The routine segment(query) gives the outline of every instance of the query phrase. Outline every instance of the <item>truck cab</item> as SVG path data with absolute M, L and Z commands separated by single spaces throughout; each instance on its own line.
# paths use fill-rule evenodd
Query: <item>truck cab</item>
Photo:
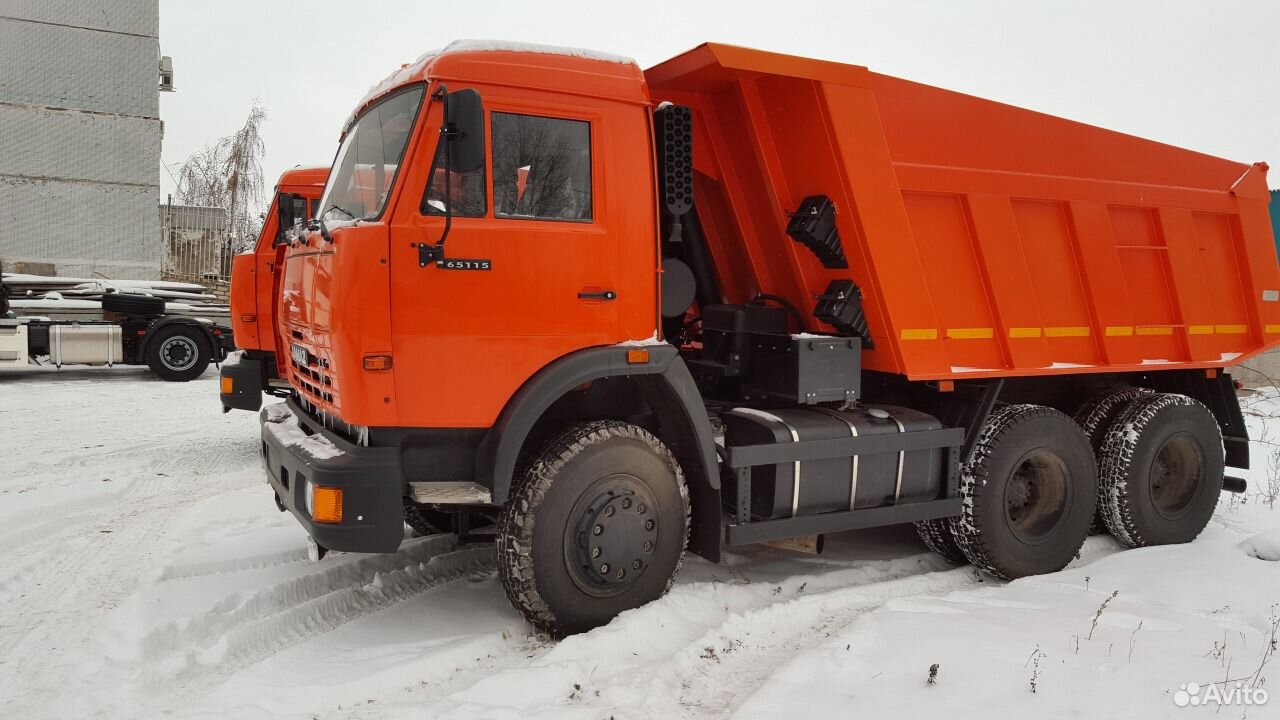
M 221 395 L 224 410 L 237 409 L 256 411 L 261 407 L 261 394 L 276 386 L 286 385 L 279 381 L 277 354 L 282 345 L 277 333 L 276 312 L 280 294 L 280 273 L 286 248 L 285 235 L 295 225 L 319 214 L 319 198 L 328 175 L 328 167 L 298 167 L 282 173 L 254 249 L 233 257 L 231 279 L 231 320 L 237 347 L 242 352 L 222 368 Z

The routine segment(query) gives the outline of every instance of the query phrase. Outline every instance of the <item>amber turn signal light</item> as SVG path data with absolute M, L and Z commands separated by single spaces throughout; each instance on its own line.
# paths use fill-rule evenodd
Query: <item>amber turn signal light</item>
M 319 523 L 341 523 L 343 515 L 343 493 L 342 488 L 311 486 L 312 498 L 312 520 Z
M 365 370 L 373 371 L 388 370 L 392 368 L 392 357 L 389 355 L 371 355 L 363 357 L 363 366 Z
M 627 351 L 627 362 L 630 364 L 644 364 L 649 362 L 649 351 L 646 349 L 632 349 Z
M 221 393 L 226 394 L 230 394 L 234 392 L 234 378 L 225 376 L 220 378 Z

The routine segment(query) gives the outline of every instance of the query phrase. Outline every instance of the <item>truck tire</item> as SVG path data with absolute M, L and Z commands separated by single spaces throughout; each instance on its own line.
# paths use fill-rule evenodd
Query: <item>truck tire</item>
M 1212 413 L 1200 402 L 1179 394 L 1154 394 L 1131 403 L 1108 427 L 1101 454 L 1099 485 L 1103 519 L 1109 531 L 1120 542 L 1131 547 L 1183 543 L 1193 540 L 1204 529 L 1218 502 L 1224 471 L 1224 451 L 1220 428 Z
M 942 518 L 913 523 L 918 535 L 928 549 L 940 555 L 951 564 L 958 565 L 965 565 L 968 561 L 952 532 L 952 522 L 950 518 Z
M 638 607 L 663 596 L 671 586 L 682 559 L 688 536 L 690 505 L 682 470 L 668 448 L 647 430 L 628 423 L 608 420 L 575 425 L 553 439 L 534 457 L 516 484 L 498 522 L 497 547 L 501 581 L 510 601 L 532 625 L 556 637 L 582 632 L 607 623 L 622 611 Z
M 1000 577 L 1008 579 L 1059 571 L 1076 556 L 1088 534 L 1097 498 L 1097 467 L 1086 434 L 1068 416 L 1054 409 L 1035 405 L 1010 405 L 995 410 L 984 424 L 961 476 L 962 515 L 952 520 L 952 531 L 962 552 L 974 565 Z
M 404 519 L 406 524 L 420 535 L 424 536 L 442 534 L 450 534 L 455 532 L 454 514 L 439 510 L 432 506 L 421 505 L 405 497 L 404 502 Z
M 211 350 L 202 330 L 197 327 L 189 325 L 170 325 L 159 330 L 149 341 L 146 351 L 146 360 L 149 367 L 156 375 L 167 381 L 174 382 L 185 382 L 196 378 L 205 372 L 210 362 Z
M 1081 427 L 1089 438 L 1095 457 L 1100 462 L 1103 441 L 1112 422 L 1130 403 L 1142 397 L 1150 395 L 1153 391 L 1143 388 L 1125 388 L 1105 391 L 1090 398 L 1074 413 L 1074 419 Z M 1106 532 L 1105 524 L 1102 518 L 1103 507 L 1100 501 L 1090 531 L 1090 535 Z
M 130 316 L 144 318 L 157 317 L 165 314 L 165 301 L 159 298 L 144 295 L 113 293 L 102 295 L 101 303 L 103 310 L 119 313 Z

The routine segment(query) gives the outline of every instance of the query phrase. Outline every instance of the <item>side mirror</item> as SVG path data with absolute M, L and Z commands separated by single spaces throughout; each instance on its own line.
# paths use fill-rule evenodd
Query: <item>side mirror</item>
M 277 215 L 278 225 L 274 245 L 279 245 L 284 243 L 288 231 L 295 225 L 312 217 L 315 214 L 308 214 L 308 203 L 306 198 L 300 195 L 289 193 L 281 193 L 277 199 Z
M 284 243 L 287 230 L 292 227 L 297 219 L 295 215 L 294 195 L 287 193 L 280 193 L 277 198 L 277 230 L 273 246 L 277 246 Z
M 450 170 L 457 173 L 474 172 L 483 169 L 485 160 L 483 109 L 480 94 L 473 89 L 465 89 L 448 93 L 446 105 L 448 115 L 445 120 L 454 132 L 452 136 L 450 152 Z

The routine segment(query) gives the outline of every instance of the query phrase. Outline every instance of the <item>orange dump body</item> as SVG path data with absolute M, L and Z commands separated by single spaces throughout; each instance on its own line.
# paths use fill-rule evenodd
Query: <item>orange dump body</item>
M 695 200 L 727 301 L 746 302 L 758 292 L 780 295 L 805 311 L 833 279 L 850 278 L 861 287 L 875 348 L 864 354 L 864 367 L 920 380 L 1228 366 L 1280 342 L 1280 272 L 1267 211 L 1266 165 L 1238 163 L 986 100 L 870 72 L 864 68 L 707 43 L 645 72 L 652 96 L 694 108 Z M 810 251 L 785 234 L 788 216 L 806 196 L 821 194 L 833 199 L 849 269 L 825 269 Z M 808 315 L 811 330 L 831 332 Z

